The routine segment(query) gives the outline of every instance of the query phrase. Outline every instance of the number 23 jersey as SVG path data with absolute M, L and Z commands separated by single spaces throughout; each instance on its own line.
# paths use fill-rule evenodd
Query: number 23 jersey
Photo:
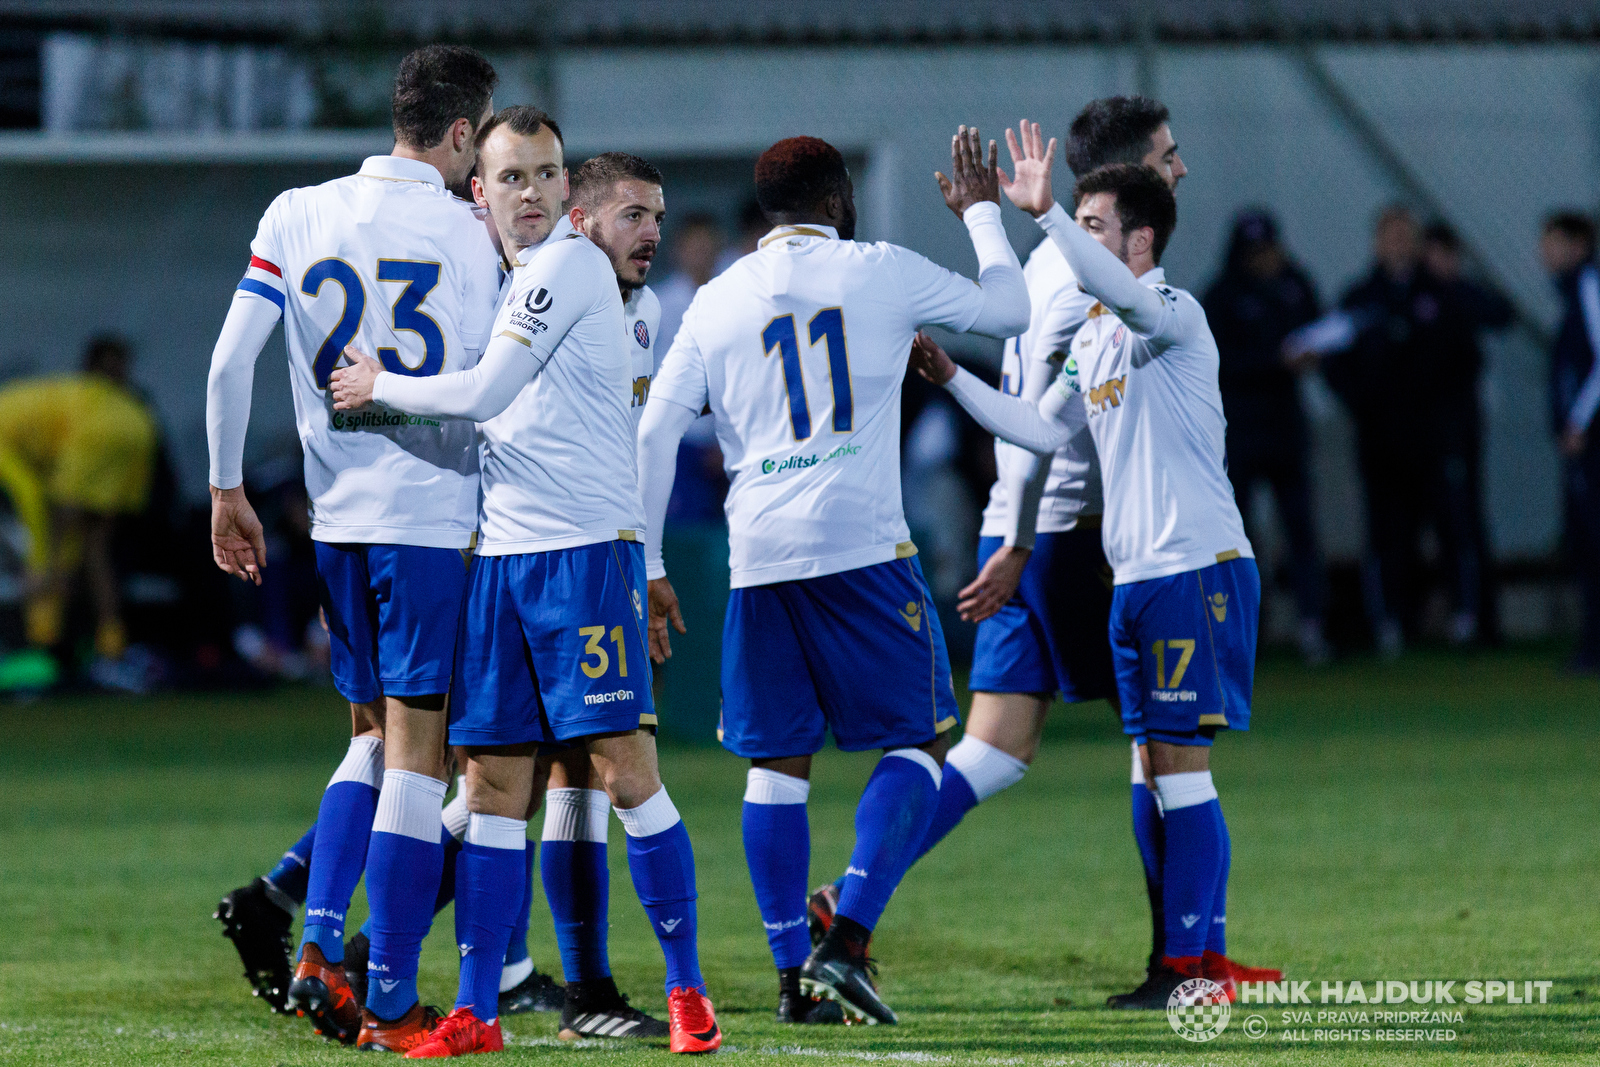
M 305 451 L 305 476 L 315 539 L 330 542 L 389 543 L 464 549 L 477 525 L 478 461 L 475 427 L 470 421 L 416 417 L 375 405 L 355 411 L 334 411 L 326 381 L 350 343 L 396 373 L 426 377 L 475 367 L 494 319 L 499 287 L 498 258 L 484 225 L 466 203 L 445 191 L 436 168 L 392 155 L 367 158 L 358 174 L 281 194 L 266 211 L 251 247 L 251 262 L 240 287 L 279 302 L 283 314 L 298 432 Z
M 736 588 L 817 577 L 885 562 L 912 551 L 902 506 L 899 463 L 901 391 L 915 331 L 924 324 L 966 331 L 984 306 L 979 285 L 897 245 L 839 240 L 831 226 L 778 226 L 750 253 L 698 290 L 650 389 L 653 396 L 700 412 L 709 405 L 731 485 L 725 506 L 730 528 L 731 585 Z

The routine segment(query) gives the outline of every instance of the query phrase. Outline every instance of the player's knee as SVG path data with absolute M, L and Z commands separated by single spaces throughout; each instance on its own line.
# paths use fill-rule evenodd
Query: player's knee
M 971 788 L 976 799 L 981 802 L 1021 780 L 1028 768 L 1025 762 L 976 737 L 968 734 L 950 751 L 947 766 L 956 770 Z
M 603 785 L 614 806 L 619 809 L 631 809 L 642 805 L 662 789 L 662 784 L 655 767 L 621 767 L 611 764 L 603 777 Z

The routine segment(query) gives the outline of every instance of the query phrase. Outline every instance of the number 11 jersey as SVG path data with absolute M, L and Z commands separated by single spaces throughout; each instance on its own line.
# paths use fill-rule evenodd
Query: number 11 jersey
M 731 486 L 725 506 L 730 528 L 731 585 L 737 588 L 812 578 L 887 562 L 914 551 L 903 513 L 900 478 L 900 417 L 902 386 L 916 329 L 926 324 L 967 331 L 984 307 L 983 290 L 975 283 L 897 245 L 840 240 L 832 227 L 809 225 L 777 227 L 751 252 L 698 290 L 651 387 L 652 400 L 668 400 L 699 412 L 710 406 Z
M 465 549 L 476 527 L 479 485 L 476 429 L 471 421 L 423 418 L 373 405 L 355 411 L 335 411 L 326 383 L 350 343 L 396 373 L 425 377 L 475 367 L 493 322 L 499 293 L 498 257 L 485 227 L 467 203 L 449 194 L 433 166 L 398 156 L 368 157 L 359 172 L 321 185 L 284 191 L 269 207 L 251 244 L 250 266 L 239 288 L 275 301 L 283 314 L 298 432 L 305 454 L 305 478 L 316 540 L 339 543 L 379 543 Z

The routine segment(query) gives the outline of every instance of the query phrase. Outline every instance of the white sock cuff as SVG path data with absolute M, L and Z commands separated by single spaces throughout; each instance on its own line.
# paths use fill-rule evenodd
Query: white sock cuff
M 942 787 L 942 769 L 939 763 L 930 755 L 918 748 L 900 748 L 886 752 L 884 758 L 897 757 L 906 759 L 918 764 L 924 768 L 933 780 L 936 789 Z
M 555 788 L 546 791 L 542 839 L 546 841 L 582 841 L 603 844 L 607 844 L 610 808 L 609 798 L 604 791 L 578 788 Z
M 384 771 L 384 744 L 382 739 L 368 736 L 352 738 L 346 754 L 328 783 L 330 787 L 341 782 L 359 782 L 375 789 L 381 788 Z
M 525 852 L 527 821 L 479 813 L 470 813 L 464 843 L 486 847 Z
M 458 787 L 456 795 L 443 807 L 441 815 L 444 828 L 456 839 L 461 839 L 465 833 L 470 813 L 468 808 L 464 790 Z
M 1139 756 L 1139 746 L 1137 741 L 1131 741 L 1131 747 L 1132 763 L 1130 785 L 1145 785 L 1142 763 Z
M 530 956 L 516 964 L 503 965 L 499 986 L 499 992 L 503 994 L 513 989 L 523 981 L 532 973 L 534 966 Z
M 753 768 L 749 770 L 747 777 L 747 787 L 744 797 L 746 803 L 770 805 L 785 805 L 806 804 L 811 784 L 808 780 L 763 768 Z
M 1163 812 L 1168 813 L 1188 807 L 1199 805 L 1218 798 L 1210 770 L 1156 776 L 1155 781 Z
M 616 808 L 616 813 L 628 836 L 636 838 L 649 837 L 665 831 L 680 822 L 679 814 L 664 787 L 638 807 L 627 809 Z
M 373 824 L 372 831 L 398 834 L 430 843 L 438 842 L 446 784 L 426 775 L 402 770 L 387 770 L 384 775 Z
M 946 758 L 946 767 L 954 767 L 968 783 L 978 801 L 983 801 L 1020 781 L 1026 772 L 1027 765 L 1004 751 L 969 734 L 953 747 Z

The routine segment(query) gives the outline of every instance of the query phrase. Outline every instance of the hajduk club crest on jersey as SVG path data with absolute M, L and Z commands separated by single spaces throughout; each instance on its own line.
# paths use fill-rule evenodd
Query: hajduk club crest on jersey
M 650 344 L 650 337 L 648 328 L 646 322 L 641 319 L 636 321 L 634 328 L 634 336 L 639 345 L 643 348 L 648 349 Z

